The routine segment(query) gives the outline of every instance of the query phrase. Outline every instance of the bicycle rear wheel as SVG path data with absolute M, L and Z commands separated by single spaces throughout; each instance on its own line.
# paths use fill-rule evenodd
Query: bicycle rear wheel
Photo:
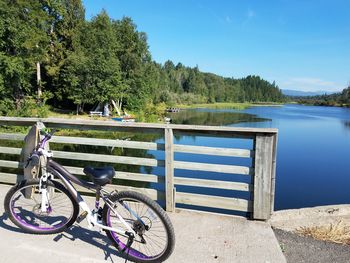
M 56 181 L 47 181 L 47 188 L 48 208 L 43 212 L 41 208 L 41 203 L 42 197 L 40 192 L 39 194 L 39 179 L 33 179 L 29 180 L 26 180 L 19 183 L 10 189 L 5 198 L 4 205 L 6 211 L 11 221 L 26 232 L 36 234 L 51 234 L 61 232 L 73 224 L 77 217 L 79 210 L 79 206 L 66 188 Z
M 168 258 L 173 251 L 175 243 L 175 236 L 172 224 L 168 216 L 162 208 L 154 201 L 148 197 L 139 193 L 130 191 L 125 191 L 112 195 L 109 199 L 115 204 L 112 210 L 106 203 L 103 209 L 103 219 L 105 224 L 110 227 L 121 229 L 127 231 L 126 227 L 119 219 L 114 212 L 115 210 L 126 221 L 137 234 L 130 248 L 125 247 L 128 241 L 128 236 L 118 234 L 112 231 L 106 231 L 107 235 L 112 241 L 115 246 L 118 250 L 127 254 L 128 259 L 138 262 L 162 262 Z

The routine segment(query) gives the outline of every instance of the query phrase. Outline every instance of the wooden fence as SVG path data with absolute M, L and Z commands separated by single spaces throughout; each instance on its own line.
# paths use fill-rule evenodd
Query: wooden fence
M 208 207 L 238 211 L 249 212 L 253 219 L 264 220 L 268 219 L 273 210 L 274 202 L 276 159 L 277 129 L 263 128 L 247 128 L 161 124 L 137 123 L 120 123 L 113 121 L 83 120 L 44 118 L 46 119 L 29 118 L 0 117 L 0 126 L 30 126 L 42 123 L 48 128 L 60 128 L 88 130 L 119 131 L 137 133 L 153 133 L 160 134 L 164 139 L 164 143 L 78 137 L 55 136 L 49 141 L 56 143 L 115 147 L 149 150 L 164 151 L 164 160 L 153 158 L 147 158 L 61 151 L 52 151 L 55 158 L 111 163 L 118 163 L 148 167 L 163 167 L 165 172 L 163 176 L 143 173 L 136 173 L 117 171 L 116 178 L 133 181 L 164 184 L 165 191 L 149 188 L 139 188 L 124 186 L 111 186 L 120 190 L 131 189 L 143 192 L 156 200 L 164 200 L 166 211 L 174 211 L 177 204 L 191 205 L 201 207 Z M 174 135 L 192 135 L 234 138 L 241 138 L 252 140 L 253 149 L 224 148 L 174 144 Z M 252 166 L 214 164 L 201 162 L 191 162 L 174 160 L 175 152 L 205 155 L 250 158 Z M 236 174 L 250 177 L 249 183 L 181 177 L 174 175 L 176 169 L 213 172 L 228 174 Z M 191 186 L 248 192 L 250 198 L 244 199 L 176 191 L 176 186 Z M 24 175 L 5 172 L 0 172 L 0 182 L 15 183 L 18 178 L 22 179 Z M 23 141 L 26 135 L 15 133 L 0 133 L 0 140 Z M 18 157 L 18 161 L 0 160 L 0 168 L 23 168 L 23 164 Z M 19 148 L 0 146 L 0 153 L 12 155 L 23 155 L 23 150 Z M 83 168 L 66 166 L 67 170 L 76 175 L 83 175 Z

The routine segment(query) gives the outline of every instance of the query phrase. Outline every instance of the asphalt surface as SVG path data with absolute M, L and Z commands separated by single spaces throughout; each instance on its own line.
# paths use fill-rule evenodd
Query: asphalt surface
M 274 233 L 277 238 L 281 248 L 286 258 L 288 263 L 350 263 L 350 245 L 341 245 L 329 242 L 322 241 L 316 240 L 310 237 L 299 236 L 299 235 L 289 232 L 277 229 L 274 229 Z

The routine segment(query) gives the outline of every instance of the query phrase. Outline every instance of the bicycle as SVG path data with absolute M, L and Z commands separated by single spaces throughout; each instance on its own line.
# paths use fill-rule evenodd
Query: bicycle
M 90 177 L 91 181 L 87 181 L 77 178 L 56 162 L 52 160 L 53 154 L 45 149 L 45 145 L 51 138 L 54 132 L 49 132 L 42 128 L 41 133 L 44 137 L 37 145 L 28 159 L 27 165 L 38 166 L 43 157 L 47 164 L 43 168 L 40 178 L 21 181 L 11 188 L 5 198 L 4 207 L 11 221 L 17 226 L 26 232 L 34 234 L 50 234 L 59 233 L 70 227 L 75 222 L 79 223 L 86 218 L 89 229 L 96 227 L 104 231 L 118 251 L 125 255 L 126 261 L 131 260 L 137 262 L 163 262 L 173 253 L 175 242 L 174 228 L 167 214 L 155 201 L 144 195 L 133 191 L 109 192 L 102 188 L 111 182 L 116 173 L 113 167 L 93 168 L 88 166 L 84 168 L 84 173 Z M 82 197 L 74 187 L 72 182 L 96 193 L 95 207 L 91 210 Z M 100 199 L 104 200 L 104 206 L 100 206 Z M 79 206 L 82 211 L 79 217 Z M 61 183 L 56 178 L 60 179 Z

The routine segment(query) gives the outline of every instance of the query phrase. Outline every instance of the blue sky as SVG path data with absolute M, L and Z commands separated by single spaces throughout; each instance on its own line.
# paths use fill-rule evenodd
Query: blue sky
M 180 62 L 188 66 L 198 66 L 201 71 L 214 73 L 224 76 L 238 78 L 256 74 L 270 81 L 275 80 L 281 89 L 292 89 L 308 91 L 340 91 L 350 83 L 350 0 L 277 0 L 261 1 L 191 0 L 175 0 L 171 1 L 157 0 L 83 0 L 87 19 L 99 13 L 103 7 L 112 19 L 119 19 L 125 16 L 131 17 L 138 27 L 139 31 L 147 32 L 150 50 L 155 61 L 162 63 L 169 59 L 175 63 Z

